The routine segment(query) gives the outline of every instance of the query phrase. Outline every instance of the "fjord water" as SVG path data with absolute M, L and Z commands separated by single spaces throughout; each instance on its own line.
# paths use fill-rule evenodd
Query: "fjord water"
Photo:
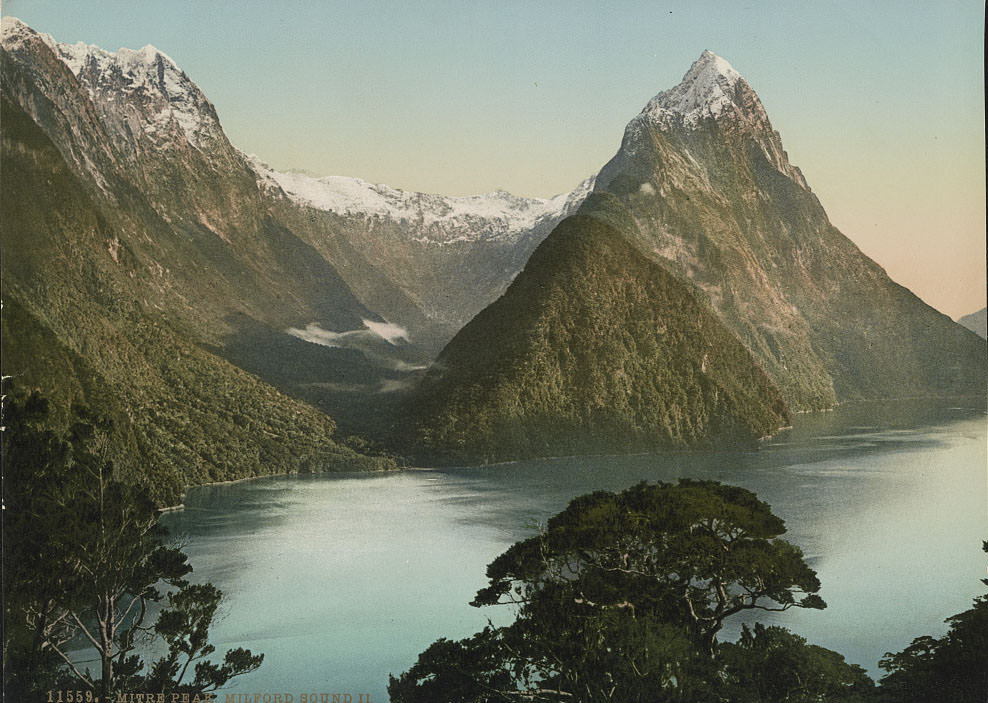
M 484 581 L 485 565 L 511 543 L 532 533 L 531 525 L 561 510 L 572 497 L 597 489 L 620 490 L 640 481 L 672 480 L 682 476 L 728 481 L 753 490 L 787 521 L 787 538 L 801 546 L 822 581 L 827 610 L 768 614 L 761 621 L 786 625 L 815 643 L 838 651 L 876 674 L 878 658 L 924 634 L 943 634 L 945 617 L 968 608 L 986 572 L 981 540 L 988 539 L 986 420 L 983 404 L 959 401 L 947 405 L 912 402 L 851 404 L 829 413 L 796 416 L 792 427 L 753 452 L 695 452 L 623 457 L 582 457 L 520 462 L 480 468 L 409 471 L 395 474 L 293 476 L 193 489 L 183 510 L 165 516 L 172 533 L 183 538 L 198 581 L 211 581 L 227 594 L 222 617 L 212 632 L 218 651 L 241 645 L 266 654 L 260 670 L 233 683 L 228 692 L 314 692 L 368 694 L 375 703 L 385 702 L 387 677 L 411 667 L 418 653 L 439 637 L 460 638 L 481 629 L 489 618 L 503 622 L 510 613 L 493 608 L 475 609 L 467 604 Z M 724 635 L 732 639 L 740 625 L 735 621 Z

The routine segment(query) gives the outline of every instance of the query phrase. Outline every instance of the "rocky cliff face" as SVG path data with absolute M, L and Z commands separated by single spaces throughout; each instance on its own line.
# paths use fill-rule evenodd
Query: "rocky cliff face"
M 112 53 L 86 44 L 63 45 L 8 16 L 2 27 L 4 369 L 64 397 L 110 407 L 127 432 L 121 455 L 150 457 L 172 492 L 185 483 L 350 457 L 333 442 L 334 422 L 292 396 L 339 416 L 347 429 L 363 428 L 417 376 L 461 327 L 415 401 L 425 414 L 416 427 L 433 437 L 430 451 L 469 444 L 477 436 L 494 448 L 501 433 L 527 426 L 515 446 L 528 455 L 562 443 L 543 439 L 557 422 L 589 448 L 696 445 L 750 440 L 785 420 L 786 408 L 813 409 L 856 398 L 983 392 L 986 359 L 977 339 L 897 286 L 832 226 L 799 170 L 791 165 L 755 93 L 722 59 L 705 52 L 678 86 L 655 97 L 628 126 L 620 151 L 598 176 L 551 200 L 518 198 L 502 192 L 462 198 L 409 193 L 344 177 L 318 179 L 276 172 L 229 144 L 212 104 L 171 59 L 153 47 Z M 553 258 L 537 252 L 547 235 L 578 210 L 580 217 L 551 239 Z M 514 365 L 500 365 L 496 380 L 478 360 L 503 353 Z M 523 297 L 507 287 L 532 255 Z M 507 415 L 488 415 L 476 405 L 493 396 Z M 543 300 L 542 283 L 567 302 Z M 553 266 L 565 267 L 573 280 L 563 284 Z
M 745 343 L 794 409 L 817 409 L 850 399 L 982 392 L 985 369 L 984 355 L 966 333 L 892 280 L 832 225 L 799 169 L 792 165 L 755 92 L 723 59 L 705 51 L 677 87 L 657 95 L 628 126 L 620 150 L 598 175 L 596 190 L 613 194 L 618 200 L 596 214 L 607 219 L 618 209 L 628 226 L 623 231 L 651 256 L 697 288 L 728 327 Z
M 311 245 L 335 263 L 349 286 L 372 308 L 409 331 L 409 338 L 427 350 L 430 358 L 478 312 L 498 298 L 522 268 L 533 250 L 563 218 L 576 211 L 594 184 L 590 177 L 573 191 L 550 199 L 522 198 L 503 191 L 474 196 L 456 197 L 408 192 L 347 177 L 313 178 L 302 174 L 277 172 L 253 157 L 249 157 L 260 186 L 274 201 L 273 209 L 295 231 L 301 233 Z

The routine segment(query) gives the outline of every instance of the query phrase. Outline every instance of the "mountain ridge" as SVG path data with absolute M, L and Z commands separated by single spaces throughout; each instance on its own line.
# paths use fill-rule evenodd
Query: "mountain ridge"
M 384 184 L 373 184 L 355 177 L 337 176 L 315 177 L 292 172 L 277 172 L 254 155 L 247 155 L 251 165 L 264 187 L 271 189 L 277 188 L 288 197 L 301 205 L 345 216 L 386 217 L 397 221 L 406 220 L 422 227 L 423 233 L 413 239 L 422 243 L 444 245 L 459 241 L 490 240 L 511 240 L 549 220 L 559 219 L 571 213 L 593 187 L 594 176 L 587 178 L 571 191 L 549 198 L 532 198 L 514 195 L 503 190 L 467 196 L 448 196 L 397 189 Z
M 182 70 L 157 49 L 106 51 L 88 44 L 63 45 L 6 16 L 3 23 L 4 89 L 52 139 L 93 200 L 111 212 L 118 231 L 105 242 L 106 254 L 132 263 L 125 275 L 132 277 L 143 304 L 168 309 L 181 332 L 204 343 L 231 362 L 348 421 L 347 415 L 362 404 L 388 403 L 390 393 L 405 386 L 410 374 L 424 363 L 478 310 L 497 297 L 536 245 L 574 203 L 499 196 L 502 208 L 481 207 L 466 218 L 448 217 L 416 230 L 408 219 L 390 218 L 386 212 L 329 212 L 295 202 L 279 188 L 265 187 L 258 163 L 235 149 L 226 137 L 211 102 Z M 367 329 L 365 322 L 405 328 L 407 344 L 380 346 L 352 333 Z M 455 216 L 455 203 L 472 200 L 433 198 L 386 189 L 400 199 L 435 201 Z M 311 328 L 327 331 L 345 345 L 318 345 L 321 337 L 294 332 Z M 195 120 L 178 119 L 186 108 Z
M 983 339 L 988 338 L 988 309 L 982 308 L 981 310 L 962 316 L 957 319 L 958 324 L 973 332 Z
M 788 423 L 789 413 L 780 395 L 743 346 L 691 292 L 689 286 L 649 259 L 610 224 L 582 213 L 565 219 L 537 249 L 504 295 L 467 325 L 447 345 L 405 409 L 412 453 L 427 460 L 445 462 L 491 462 L 564 453 L 607 453 L 614 450 L 637 451 L 704 446 L 750 446 Z

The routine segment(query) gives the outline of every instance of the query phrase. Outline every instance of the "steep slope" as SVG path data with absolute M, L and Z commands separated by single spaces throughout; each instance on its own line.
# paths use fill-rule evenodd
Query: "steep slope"
M 235 149 L 226 138 L 213 105 L 171 58 L 153 47 L 112 52 L 87 44 L 64 45 L 11 17 L 2 18 L 2 91 L 51 140 L 93 211 L 106 221 L 106 241 L 79 247 L 80 256 L 95 268 L 113 262 L 105 271 L 128 301 L 166 321 L 176 333 L 283 390 L 337 416 L 346 430 L 372 422 L 465 321 L 500 294 L 536 246 L 564 214 L 576 208 L 588 188 L 552 201 L 518 198 L 502 193 L 460 199 L 407 193 L 346 178 L 313 179 L 275 172 Z M 3 268 L 8 283 L 23 286 L 25 299 L 47 300 L 35 290 L 41 287 L 67 300 L 82 292 L 37 254 L 32 243 L 19 252 L 20 263 Z M 79 233 L 62 231 L 51 236 L 78 238 Z
M 979 311 L 963 316 L 957 320 L 958 324 L 972 331 L 983 339 L 988 338 L 988 309 L 983 308 Z
M 725 444 L 749 444 L 787 423 L 788 413 L 781 397 L 741 344 L 692 293 L 689 286 L 643 256 L 618 230 L 595 218 L 578 215 L 563 221 L 541 245 L 502 298 L 479 314 L 446 347 L 408 408 L 412 444 L 418 445 L 420 456 L 456 461 L 489 461 L 530 456 Z
M 599 173 L 595 190 L 617 196 L 607 207 L 622 210 L 624 219 L 635 224 L 622 230 L 653 258 L 699 288 L 727 326 L 746 344 L 795 410 L 823 408 L 846 399 L 984 393 L 985 354 L 976 339 L 893 281 L 832 225 L 798 168 L 792 165 L 755 92 L 723 59 L 705 51 L 677 87 L 657 95 L 627 127 L 619 153 Z
M 379 319 L 356 299 L 330 264 L 267 213 L 252 172 L 226 138 L 210 102 L 167 56 L 149 46 L 137 52 L 123 49 L 113 55 L 94 46 L 59 44 L 10 17 L 3 18 L 3 91 L 46 133 L 96 206 L 112 213 L 122 237 L 111 249 L 127 249 L 140 263 L 133 275 L 142 276 L 157 305 L 175 314 L 191 334 L 217 342 L 236 329 L 224 319 L 237 313 L 279 328 L 314 321 L 336 331 L 360 328 L 364 318 Z
M 3 221 L 4 372 L 22 386 L 39 386 L 63 404 L 86 401 L 113 415 L 119 428 L 118 465 L 140 471 L 162 502 L 174 501 L 185 484 L 290 470 L 389 466 L 336 445 L 332 419 L 284 395 L 227 362 L 241 351 L 245 328 L 279 338 L 286 326 L 318 320 L 329 329 L 364 329 L 364 320 L 381 321 L 356 299 L 325 259 L 267 214 L 253 174 L 225 138 L 209 102 L 167 57 L 152 48 L 110 54 L 95 47 L 61 45 L 7 16 L 3 18 L 2 81 L 3 109 Z
M 334 442 L 334 422 L 314 409 L 282 395 L 186 337 L 165 316 L 142 303 L 143 292 L 134 282 L 138 260 L 120 241 L 122 234 L 113 219 L 103 214 L 67 166 L 56 147 L 5 93 L 2 97 L 3 140 L 0 191 L 4 207 L 0 230 L 4 246 L 3 269 L 3 371 L 20 388 L 40 388 L 54 401 L 62 422 L 68 421 L 68 405 L 86 403 L 111 417 L 117 427 L 112 450 L 123 478 L 147 484 L 162 505 L 178 501 L 186 485 L 287 471 L 339 469 L 387 468 L 390 463 L 358 455 Z
M 501 293 L 534 248 L 563 216 L 576 208 L 587 189 L 549 201 L 519 198 L 503 193 L 459 199 L 408 193 L 343 177 L 317 180 L 293 174 L 280 174 L 236 150 L 227 140 L 211 102 L 171 58 L 153 47 L 113 52 L 85 44 L 64 45 L 14 19 L 3 17 L 3 90 L 50 138 L 93 203 L 112 219 L 119 235 L 107 244 L 109 255 L 132 254 L 136 263 L 129 271 L 143 303 L 165 314 L 178 329 L 238 366 L 336 415 L 349 428 L 366 422 L 447 342 L 462 324 Z

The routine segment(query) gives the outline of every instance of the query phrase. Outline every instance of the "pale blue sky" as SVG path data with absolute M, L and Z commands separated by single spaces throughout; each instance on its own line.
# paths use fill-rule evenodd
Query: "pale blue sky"
M 952 317 L 985 306 L 983 33 L 984 5 L 976 0 L 926 2 L 535 2 L 373 2 L 222 0 L 5 0 L 3 11 L 64 42 L 85 41 L 110 50 L 152 44 L 171 56 L 213 101 L 232 143 L 281 169 L 298 168 L 316 175 L 351 175 L 408 189 L 459 195 L 502 188 L 523 195 L 547 196 L 568 190 L 602 166 L 616 151 L 625 125 L 655 93 L 676 84 L 703 49 L 709 48 L 731 62 L 759 94 L 794 163 L 800 166 L 836 225 L 903 284 Z

